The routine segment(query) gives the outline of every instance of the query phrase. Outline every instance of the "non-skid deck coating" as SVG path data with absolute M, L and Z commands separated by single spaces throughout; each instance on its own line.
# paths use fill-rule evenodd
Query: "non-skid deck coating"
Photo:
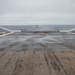
M 66 33 L 67 34 L 61 33 L 36 33 L 38 34 L 32 33 L 14 33 L 9 35 L 3 36 L 1 36 L 0 39 L 0 75 L 75 75 L 75 36 L 74 34 L 70 34 Z
M 14 51 L 0 51 L 0 75 L 75 75 L 75 51 L 22 51 L 18 52 Z

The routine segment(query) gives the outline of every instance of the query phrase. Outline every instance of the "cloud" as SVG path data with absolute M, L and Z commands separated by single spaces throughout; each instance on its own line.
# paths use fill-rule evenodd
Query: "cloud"
M 6 23 L 10 24 L 8 23 L 13 24 L 11 23 L 17 24 L 15 23 L 20 24 L 18 23 L 25 24 L 75 24 L 75 1 L 73 0 L 65 0 L 67 1 L 63 0 L 0 0 L 0 21 L 1 25 L 3 23 L 5 24 Z

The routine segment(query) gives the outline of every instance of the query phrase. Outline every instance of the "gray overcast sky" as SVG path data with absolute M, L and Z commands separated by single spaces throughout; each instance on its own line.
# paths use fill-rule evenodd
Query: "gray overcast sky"
M 75 0 L 0 0 L 0 24 L 75 24 Z

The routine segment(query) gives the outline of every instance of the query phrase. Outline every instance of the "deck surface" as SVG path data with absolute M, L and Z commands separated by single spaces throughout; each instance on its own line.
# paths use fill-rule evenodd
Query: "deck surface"
M 0 39 L 0 75 L 75 75 L 75 35 L 73 34 L 67 34 L 69 33 L 65 34 L 59 33 L 41 34 L 21 33 L 15 33 L 13 34 L 8 35 L 4 36 L 1 36 Z
M 75 51 L 71 50 L 73 51 L 18 51 L 20 52 L 14 51 L 0 51 L 0 75 L 75 75 Z

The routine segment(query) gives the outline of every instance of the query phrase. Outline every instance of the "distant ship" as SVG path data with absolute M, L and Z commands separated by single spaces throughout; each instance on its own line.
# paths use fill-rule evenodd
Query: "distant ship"
M 35 26 L 38 27 L 38 25 Z

